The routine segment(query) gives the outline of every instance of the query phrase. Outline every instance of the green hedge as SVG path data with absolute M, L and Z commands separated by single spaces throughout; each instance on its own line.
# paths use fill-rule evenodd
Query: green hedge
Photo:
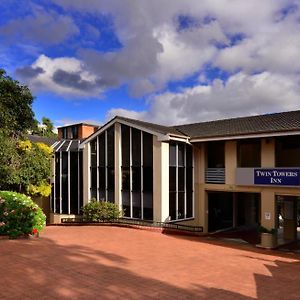
M 82 208 L 83 214 L 83 218 L 85 221 L 96 222 L 107 220 L 110 220 L 117 219 L 122 216 L 122 211 L 120 211 L 117 205 L 113 203 L 100 201 L 99 203 L 96 199 L 93 199 Z
M 42 211 L 42 209 L 28 197 L 25 195 L 14 192 L 4 191 L 0 191 L 0 235 L 8 235 L 13 238 L 23 235 L 27 235 L 37 233 L 41 231 L 44 227 L 46 223 L 46 217 Z

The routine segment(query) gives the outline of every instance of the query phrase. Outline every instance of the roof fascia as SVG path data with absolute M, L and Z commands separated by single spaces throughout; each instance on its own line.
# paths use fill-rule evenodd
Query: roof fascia
M 216 141 L 229 140 L 243 139 L 254 138 L 261 138 L 274 137 L 283 136 L 296 135 L 300 135 L 300 131 L 286 131 L 284 132 L 265 133 L 257 134 L 237 135 L 229 136 L 221 137 L 223 136 L 218 137 L 198 138 L 191 138 L 190 141 L 191 143 L 200 142 Z
M 170 139 L 168 135 L 163 134 L 157 131 L 151 130 L 146 127 L 139 125 L 137 125 L 133 122 L 128 121 L 120 119 L 117 117 L 107 123 L 102 127 L 94 133 L 83 142 L 81 143 L 80 148 L 84 148 L 84 145 L 88 143 L 93 139 L 109 128 L 111 126 L 115 124 L 116 123 L 118 123 L 132 127 L 151 134 L 157 136 L 159 141 L 167 141 Z

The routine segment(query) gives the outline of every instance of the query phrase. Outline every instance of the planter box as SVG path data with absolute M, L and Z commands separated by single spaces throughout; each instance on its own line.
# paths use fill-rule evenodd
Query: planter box
M 272 249 L 277 247 L 277 234 L 265 233 L 261 233 L 261 247 L 269 249 Z

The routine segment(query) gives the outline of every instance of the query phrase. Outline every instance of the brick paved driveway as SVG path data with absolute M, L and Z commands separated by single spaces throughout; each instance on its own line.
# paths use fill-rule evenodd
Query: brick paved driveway
M 93 226 L 95 227 L 47 227 L 39 239 L 21 240 L 0 240 L 0 299 L 193 299 L 300 299 L 300 256 L 267 251 L 259 251 L 247 246 L 233 246 L 219 242 L 210 242 L 203 238 L 183 237 L 125 228 Z

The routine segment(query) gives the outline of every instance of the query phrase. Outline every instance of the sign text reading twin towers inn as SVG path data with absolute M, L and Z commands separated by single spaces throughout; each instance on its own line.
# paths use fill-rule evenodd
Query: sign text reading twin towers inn
M 273 185 L 294 186 L 299 186 L 300 184 L 300 169 L 284 169 L 278 168 L 280 169 L 254 169 L 254 184 L 263 185 Z

